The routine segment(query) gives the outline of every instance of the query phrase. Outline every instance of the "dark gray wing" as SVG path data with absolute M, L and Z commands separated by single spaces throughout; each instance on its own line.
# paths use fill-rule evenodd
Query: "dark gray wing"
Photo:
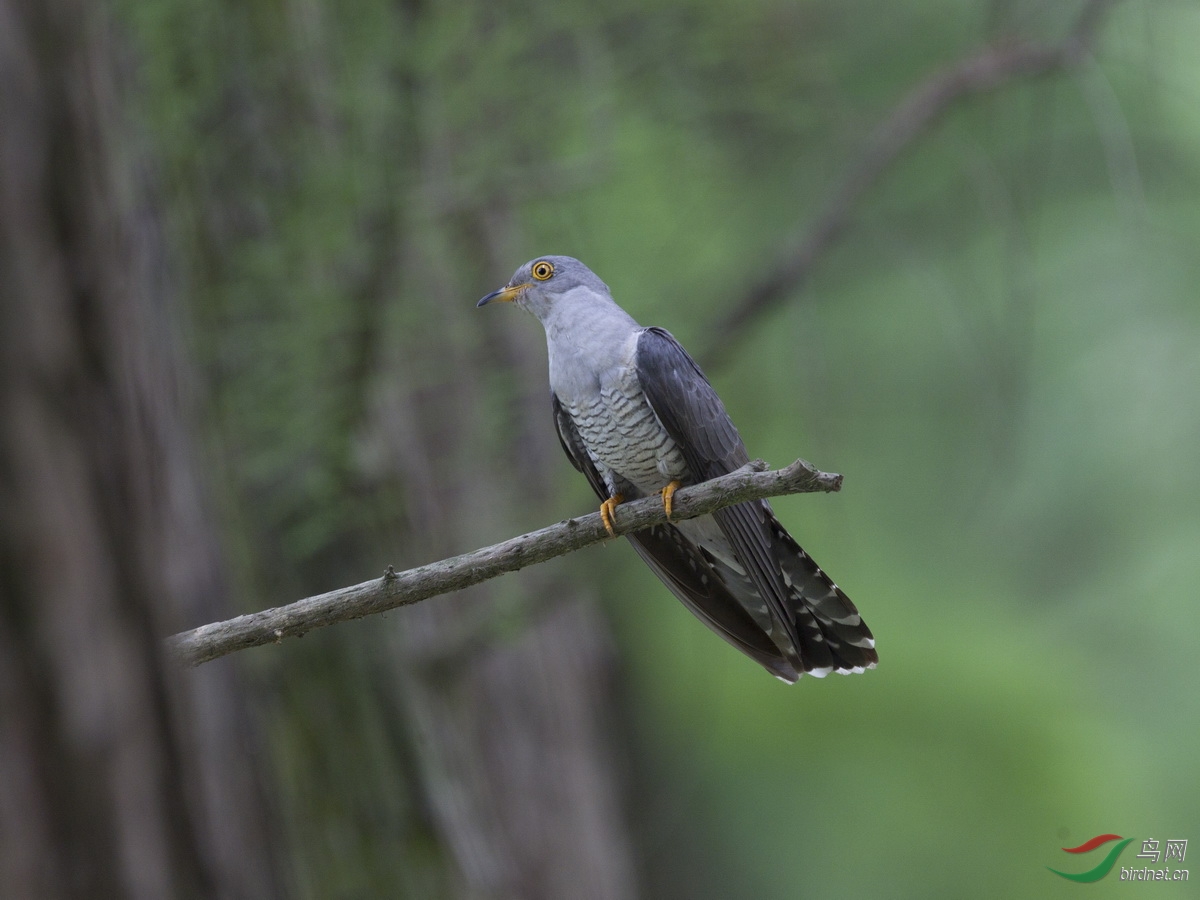
M 762 597 L 772 618 L 771 639 L 799 672 L 817 669 L 858 670 L 875 664 L 874 640 L 847 596 L 830 580 L 784 530 L 765 501 L 753 501 L 720 510 L 713 515 L 750 583 L 744 585 L 730 584 L 736 594 L 744 595 L 744 604 L 756 605 Z M 636 362 L 640 385 L 654 412 L 680 450 L 693 477 L 699 482 L 733 471 L 749 460 L 740 436 L 715 391 L 693 359 L 669 333 L 659 328 L 645 328 L 638 340 Z
M 681 451 L 690 472 L 698 482 L 731 472 L 749 460 L 742 441 L 716 392 L 693 359 L 668 332 L 660 328 L 646 328 L 637 340 L 636 363 L 640 386 L 658 418 Z M 757 502 L 740 504 L 717 511 L 714 516 L 754 586 L 767 605 L 776 626 L 771 634 L 785 653 L 801 646 L 792 615 L 787 608 L 788 589 L 778 563 L 773 558 L 765 504 Z
M 782 679 L 791 682 L 797 681 L 798 673 L 733 595 L 708 558 L 670 524 L 652 527 L 626 536 L 636 551 L 656 575 L 691 612 L 722 638 Z M 607 487 L 588 454 L 576 427 L 556 396 L 552 392 L 552 405 L 558 437 L 565 453 L 575 468 L 583 472 L 594 491 L 601 500 L 608 500 Z
M 744 445 L 721 400 L 697 364 L 668 331 L 657 327 L 645 328 L 638 340 L 636 355 L 637 372 L 642 389 L 659 419 L 680 448 L 693 475 L 699 481 L 705 481 L 741 467 L 750 460 Z

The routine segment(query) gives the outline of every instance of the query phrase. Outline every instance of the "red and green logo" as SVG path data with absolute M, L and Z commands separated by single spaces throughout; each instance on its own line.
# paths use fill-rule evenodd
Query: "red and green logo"
M 1123 838 L 1119 835 L 1113 834 L 1101 834 L 1076 847 L 1070 848 L 1062 848 L 1066 853 L 1079 854 L 1087 853 L 1099 847 L 1112 841 L 1119 841 L 1107 853 L 1104 859 L 1093 868 L 1083 872 L 1075 873 L 1064 872 L 1048 867 L 1050 871 L 1066 879 L 1082 883 L 1088 883 L 1095 882 L 1105 877 L 1112 869 L 1121 854 L 1133 838 Z

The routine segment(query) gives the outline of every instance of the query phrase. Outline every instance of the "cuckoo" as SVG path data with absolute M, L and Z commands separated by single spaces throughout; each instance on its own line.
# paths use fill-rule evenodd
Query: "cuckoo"
M 562 256 L 542 256 L 520 266 L 506 285 L 482 298 L 477 306 L 507 300 L 536 317 L 545 328 L 554 421 L 563 449 L 600 498 L 602 519 L 611 534 L 616 507 L 624 501 L 660 493 L 669 521 L 674 490 L 733 471 L 749 461 L 747 451 L 721 400 L 694 360 L 668 332 L 658 327 L 642 327 L 614 301 L 607 286 L 579 260 Z M 626 535 L 639 555 L 679 600 L 713 631 L 782 680 L 794 684 L 803 674 L 860 673 L 878 662 L 873 636 L 851 601 L 784 529 L 765 500 L 737 504 L 702 517 L 672 522 Z

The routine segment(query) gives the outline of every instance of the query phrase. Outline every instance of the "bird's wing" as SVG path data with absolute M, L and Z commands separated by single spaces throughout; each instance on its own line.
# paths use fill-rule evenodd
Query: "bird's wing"
M 693 475 L 701 481 L 731 472 L 750 461 L 742 441 L 721 400 L 699 367 L 682 346 L 664 328 L 644 328 L 637 342 L 636 363 L 640 386 L 661 423 L 679 446 Z
M 657 417 L 680 450 L 691 474 L 701 482 L 734 470 L 750 460 L 743 443 L 715 390 L 690 355 L 667 331 L 655 327 L 644 329 L 637 342 L 636 363 L 640 386 Z M 771 637 L 789 659 L 798 655 L 802 643 L 796 627 L 796 615 L 780 562 L 775 558 L 771 522 L 775 520 L 767 503 L 755 500 L 718 510 L 713 515 L 759 596 L 764 600 L 772 618 Z
M 852 602 L 797 544 L 776 519 L 767 501 L 753 501 L 722 509 L 713 514 L 745 573 L 739 585 L 736 570 L 725 573 L 731 589 L 751 604 L 764 597 L 773 622 L 771 637 L 797 672 L 839 671 L 854 672 L 873 667 L 877 661 L 873 637 Z M 693 476 L 703 481 L 734 470 L 749 460 L 744 446 L 720 399 L 695 362 L 667 331 L 650 327 L 641 334 L 637 348 L 637 365 L 640 385 L 659 420 L 680 449 Z
M 691 612 L 722 638 L 785 681 L 794 682 L 799 677 L 795 669 L 737 599 L 731 594 L 723 579 L 714 569 L 711 561 L 673 525 L 659 525 L 626 536 L 636 551 L 658 577 Z M 552 392 L 552 404 L 557 433 L 564 451 L 573 465 L 585 475 L 590 485 L 601 500 L 609 499 L 606 485 L 588 454 L 576 427 L 556 396 Z

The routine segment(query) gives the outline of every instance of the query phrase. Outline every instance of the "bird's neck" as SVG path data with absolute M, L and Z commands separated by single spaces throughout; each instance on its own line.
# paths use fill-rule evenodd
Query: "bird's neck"
M 570 344 L 581 350 L 591 346 L 620 343 L 640 327 L 636 321 L 607 296 L 579 290 L 563 295 L 541 317 L 549 342 Z
M 591 295 L 578 297 L 566 295 L 543 320 L 547 337 L 551 384 L 555 391 L 584 377 L 589 379 L 616 366 L 629 365 L 640 327 L 636 321 L 608 298 Z

